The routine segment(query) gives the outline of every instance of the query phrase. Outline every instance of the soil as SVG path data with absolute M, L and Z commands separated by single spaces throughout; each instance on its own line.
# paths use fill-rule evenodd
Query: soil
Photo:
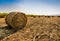
M 45 17 L 45 16 L 41 16 L 41 17 L 27 17 L 28 18 L 26 26 L 23 28 L 22 29 L 18 30 L 15 32 L 13 31 L 14 29 L 10 29 L 9 26 L 5 28 L 5 26 L 7 26 L 7 24 L 5 23 L 4 18 L 0 18 L 0 28 L 4 28 L 5 29 L 5 32 L 4 31 L 3 29 L 0 29 L 3 30 L 2 33 L 5 33 L 3 37 L 5 37 L 0 39 L 0 41 L 60 41 L 60 17 L 55 16 L 55 17 Z M 7 32 L 6 30 L 8 30 L 9 33 L 9 35 L 5 33 L 5 32 Z M 3 35 L 3 34 L 0 33 L 0 35 Z M 6 29 L 6 28 L 9 28 L 9 29 Z M 0 31 L 1 32 L 1 31 Z M 6 36 L 7 35 L 7 36 Z

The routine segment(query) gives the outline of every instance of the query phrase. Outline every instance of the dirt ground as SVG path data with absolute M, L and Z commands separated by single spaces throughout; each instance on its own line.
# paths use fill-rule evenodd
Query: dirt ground
M 14 33 L 9 35 L 9 36 L 6 37 L 0 40 L 1 41 L 60 41 L 60 17 L 54 16 L 56 17 L 46 17 L 43 16 L 39 17 L 28 17 L 26 26 L 22 29 L 21 29 Z M 6 22 L 5 24 L 4 18 L 0 18 L 0 27 L 5 26 L 6 26 Z

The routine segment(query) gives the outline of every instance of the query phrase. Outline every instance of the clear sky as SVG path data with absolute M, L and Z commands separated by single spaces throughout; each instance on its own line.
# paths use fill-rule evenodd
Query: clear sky
M 14 11 L 23 12 L 27 14 L 31 14 L 42 15 L 60 15 L 60 0 L 0 0 L 0 12 L 10 12 Z

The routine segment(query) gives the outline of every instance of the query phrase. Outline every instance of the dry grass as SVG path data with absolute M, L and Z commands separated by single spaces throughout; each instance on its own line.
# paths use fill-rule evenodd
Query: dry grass
M 5 19 L 6 18 L 0 18 L 0 27 L 6 26 Z
M 28 21 L 25 27 L 25 28 L 18 30 L 16 33 L 12 34 L 9 36 L 1 40 L 2 41 L 60 41 L 60 17 L 55 17 L 57 16 L 53 17 L 46 17 L 42 16 L 40 17 L 28 17 Z

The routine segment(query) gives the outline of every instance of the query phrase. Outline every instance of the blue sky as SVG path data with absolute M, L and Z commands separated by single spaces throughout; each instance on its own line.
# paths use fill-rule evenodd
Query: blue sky
M 12 12 L 12 11 L 25 12 L 26 14 L 30 14 L 43 15 L 55 15 L 60 14 L 60 0 L 0 0 L 0 12 Z

